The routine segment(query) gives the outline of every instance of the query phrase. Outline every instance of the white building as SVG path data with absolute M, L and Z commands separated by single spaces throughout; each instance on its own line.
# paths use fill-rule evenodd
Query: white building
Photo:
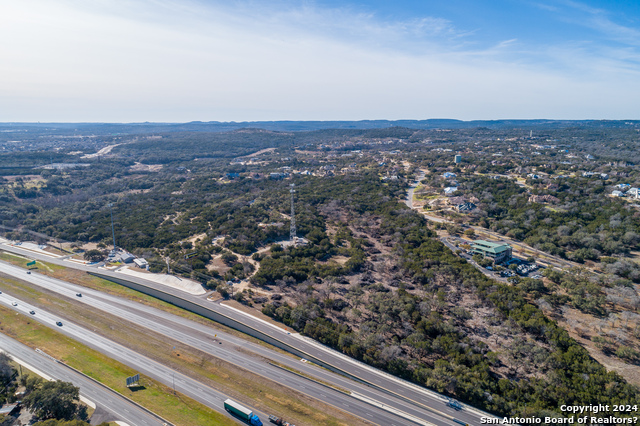
M 149 266 L 147 261 L 143 258 L 135 258 L 134 260 L 133 258 L 133 263 L 138 267 L 142 269 L 147 269 L 148 267 Z

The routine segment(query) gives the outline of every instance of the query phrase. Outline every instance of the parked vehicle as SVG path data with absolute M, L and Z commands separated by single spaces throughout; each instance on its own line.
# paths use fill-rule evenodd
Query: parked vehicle
M 255 426 L 262 426 L 263 424 L 257 415 L 253 414 L 251 410 L 232 400 L 228 399 L 224 401 L 224 406 L 225 410 L 236 416 L 241 419 L 247 421 L 250 425 Z

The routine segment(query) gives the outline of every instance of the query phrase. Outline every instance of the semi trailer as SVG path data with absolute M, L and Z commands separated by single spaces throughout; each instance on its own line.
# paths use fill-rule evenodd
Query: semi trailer
M 263 424 L 257 415 L 256 415 L 249 409 L 234 401 L 230 399 L 224 400 L 224 406 L 225 410 L 235 416 L 240 418 L 248 423 L 253 426 L 262 426 Z

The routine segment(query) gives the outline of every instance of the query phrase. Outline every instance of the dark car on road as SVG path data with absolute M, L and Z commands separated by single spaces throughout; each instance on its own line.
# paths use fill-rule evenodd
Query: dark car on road
M 453 400 L 449 400 L 446 405 L 456 410 L 462 410 L 463 407 L 462 406 L 458 401 Z
M 57 321 L 56 324 L 56 325 L 61 327 L 63 325 L 61 321 Z

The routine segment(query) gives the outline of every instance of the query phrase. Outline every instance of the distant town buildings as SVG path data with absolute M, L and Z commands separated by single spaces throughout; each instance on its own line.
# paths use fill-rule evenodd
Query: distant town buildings
M 275 180 L 279 180 L 284 179 L 284 178 L 289 176 L 289 174 L 288 173 L 280 172 L 273 172 L 269 174 L 269 179 Z
M 454 163 L 457 164 L 461 163 L 462 161 L 462 156 L 458 154 L 454 156 Z

